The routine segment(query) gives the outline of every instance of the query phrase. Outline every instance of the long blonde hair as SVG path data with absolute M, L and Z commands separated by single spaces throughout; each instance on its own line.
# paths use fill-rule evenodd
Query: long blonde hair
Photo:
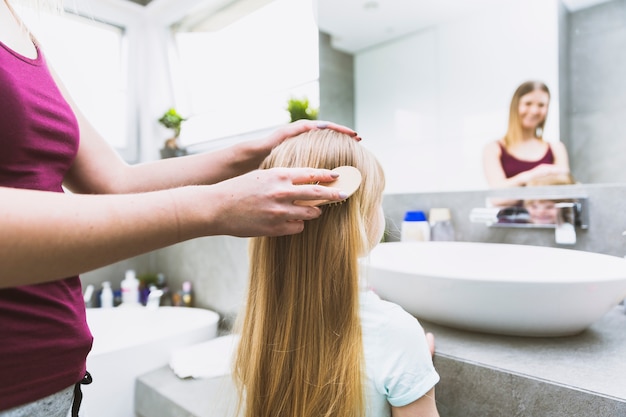
M 314 130 L 288 140 L 273 150 L 261 167 L 311 167 L 332 169 L 338 166 L 349 165 L 360 169 L 363 179 L 361 185 L 353 195 L 340 205 L 322 206 L 323 214 L 317 219 L 307 222 L 302 233 L 290 236 L 253 238 L 250 247 L 250 280 L 245 312 L 239 323 L 241 337 L 233 372 L 240 394 L 240 405 L 247 417 L 359 417 L 364 415 L 365 403 L 363 376 L 364 369 L 362 339 L 359 315 L 358 259 L 374 245 L 377 211 L 380 207 L 384 185 L 384 173 L 374 156 L 347 135 L 330 130 Z
M 519 113 L 519 105 L 521 97 L 536 90 L 545 91 L 550 98 L 550 92 L 548 88 L 543 82 L 537 81 L 528 81 L 521 84 L 514 93 L 510 104 L 508 129 L 504 139 L 505 146 L 508 147 L 522 140 L 523 133 L 522 130 L 522 125 Z M 539 139 L 543 140 L 543 132 L 547 117 L 536 127 L 535 136 Z

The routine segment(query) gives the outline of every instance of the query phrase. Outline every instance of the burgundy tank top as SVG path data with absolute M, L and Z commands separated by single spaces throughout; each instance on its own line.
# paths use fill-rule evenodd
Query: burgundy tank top
M 518 174 L 529 170 L 541 164 L 554 164 L 554 156 L 551 148 L 549 145 L 547 150 L 543 157 L 538 160 L 534 161 L 521 160 L 508 153 L 505 147 L 498 141 L 501 151 L 500 161 L 505 174 L 506 178 L 510 178 Z
M 86 322 L 85 309 L 79 277 L 75 276 L 57 281 L 0 290 L 0 411 L 45 397 L 70 386 L 81 380 L 85 372 L 86 357 L 91 347 L 92 337 Z M 74 114 L 53 80 L 40 50 L 36 59 L 30 59 L 19 55 L 0 42 L 0 186 L 56 192 L 63 192 L 62 182 L 77 153 L 79 141 L 79 128 Z M 9 200 L 0 204 L 12 204 Z

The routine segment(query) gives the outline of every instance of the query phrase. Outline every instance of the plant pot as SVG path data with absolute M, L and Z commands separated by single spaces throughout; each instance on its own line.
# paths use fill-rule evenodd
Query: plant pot
M 173 148 L 165 147 L 160 149 L 160 154 L 162 159 L 187 155 L 187 150 L 183 148 Z

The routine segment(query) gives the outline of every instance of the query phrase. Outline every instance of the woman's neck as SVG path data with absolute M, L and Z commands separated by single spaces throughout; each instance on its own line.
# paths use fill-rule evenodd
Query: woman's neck
M 0 3 L 0 41 L 15 52 L 27 58 L 34 59 L 37 57 L 37 51 L 34 45 L 29 32 L 19 17 L 15 12 L 7 0 L 2 0 Z
M 521 141 L 530 141 L 538 139 L 536 135 L 536 129 L 522 129 L 521 135 L 520 137 Z

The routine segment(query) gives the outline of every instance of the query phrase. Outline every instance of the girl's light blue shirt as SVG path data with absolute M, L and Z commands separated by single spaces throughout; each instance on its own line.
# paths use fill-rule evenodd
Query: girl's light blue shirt
M 423 396 L 434 387 L 439 380 L 439 376 L 434 367 L 424 331 L 416 318 L 412 316 L 396 304 L 382 300 L 373 291 L 363 291 L 360 295 L 360 310 L 367 381 L 366 386 L 367 417 L 380 417 L 391 416 L 391 406 L 401 407 L 410 404 Z

